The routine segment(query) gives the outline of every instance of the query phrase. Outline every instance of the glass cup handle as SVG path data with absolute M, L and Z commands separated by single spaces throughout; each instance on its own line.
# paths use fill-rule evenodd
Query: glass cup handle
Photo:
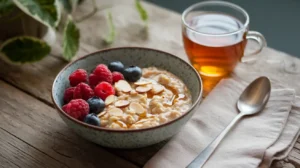
M 257 42 L 259 46 L 259 48 L 255 51 L 249 54 L 243 56 L 241 60 L 241 62 L 246 62 L 253 61 L 257 59 L 257 54 L 261 52 L 263 48 L 267 46 L 267 43 L 264 37 L 261 33 L 254 31 L 248 31 L 246 37 L 247 40 L 253 40 Z

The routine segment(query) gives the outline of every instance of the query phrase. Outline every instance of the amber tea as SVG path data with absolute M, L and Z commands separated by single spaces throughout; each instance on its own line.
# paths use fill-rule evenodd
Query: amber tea
M 228 76 L 232 72 L 239 61 L 243 62 L 254 61 L 259 58 L 257 54 L 261 52 L 266 45 L 266 42 L 264 36 L 258 32 L 254 31 L 249 31 L 249 23 L 250 21 L 248 13 L 241 7 L 232 3 L 221 1 L 203 1 L 195 4 L 187 8 L 182 15 L 182 31 L 184 47 L 191 63 L 198 71 L 202 78 L 204 95 L 211 91 L 214 86 L 224 77 Z M 255 51 L 246 54 L 246 57 L 244 53 L 247 40 L 253 40 L 258 44 L 259 48 Z
M 194 67 L 198 70 L 200 74 L 204 76 L 217 77 L 222 77 L 226 76 L 232 72 L 235 66 L 239 61 L 243 55 L 246 42 L 245 36 L 243 32 L 239 34 L 222 36 L 222 34 L 226 34 L 237 31 L 243 27 L 243 25 L 240 21 L 233 17 L 228 15 L 217 13 L 202 13 L 198 15 L 191 18 L 187 23 L 191 29 L 183 29 L 183 36 L 184 46 L 187 54 L 190 60 Z

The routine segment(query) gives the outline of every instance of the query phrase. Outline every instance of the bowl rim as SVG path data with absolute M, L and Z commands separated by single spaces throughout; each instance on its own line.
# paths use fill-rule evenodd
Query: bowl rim
M 73 61 L 69 63 L 63 68 L 62 68 L 56 76 L 53 82 L 51 89 L 51 95 L 52 103 L 53 101 L 55 107 L 59 113 L 60 114 L 64 116 L 73 122 L 74 122 L 82 126 L 86 127 L 100 131 L 109 132 L 122 133 L 135 132 L 139 132 L 148 131 L 160 128 L 171 124 L 181 119 L 191 112 L 200 102 L 202 98 L 203 90 L 203 83 L 201 78 L 199 74 L 195 68 L 190 64 L 181 58 L 170 53 L 160 50 L 151 48 L 143 47 L 115 47 L 113 48 L 109 48 L 95 51 L 78 58 Z M 57 80 L 57 79 L 64 70 L 69 67 L 73 64 L 82 59 L 84 59 L 97 53 L 105 52 L 113 50 L 118 50 L 120 49 L 138 49 L 147 50 L 164 53 L 174 58 L 179 60 L 190 67 L 194 72 L 197 76 L 197 81 L 198 79 L 200 87 L 200 91 L 199 95 L 196 100 L 192 105 L 184 114 L 179 117 L 175 119 L 159 125 L 152 127 L 143 128 L 139 129 L 123 129 L 125 130 L 120 129 L 102 128 L 104 127 L 95 126 L 85 123 L 74 118 L 65 113 L 57 104 L 54 100 L 54 86 Z

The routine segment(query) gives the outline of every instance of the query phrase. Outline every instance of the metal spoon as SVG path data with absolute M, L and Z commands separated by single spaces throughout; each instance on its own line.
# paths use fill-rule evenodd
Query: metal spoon
M 222 140 L 235 124 L 238 121 L 244 116 L 251 115 L 253 115 L 261 111 L 265 106 L 269 99 L 271 88 L 270 80 L 266 77 L 259 77 L 250 84 L 243 92 L 239 98 L 237 102 L 237 107 L 240 112 L 232 121 L 222 132 L 219 136 L 214 139 L 186 168 L 201 168 L 209 158 Z

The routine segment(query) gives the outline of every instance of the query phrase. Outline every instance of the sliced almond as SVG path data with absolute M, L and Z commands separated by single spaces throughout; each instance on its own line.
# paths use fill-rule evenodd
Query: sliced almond
M 138 94 L 135 90 L 131 90 L 130 93 L 130 95 L 138 95 Z
M 136 114 L 136 113 L 128 108 L 127 107 L 124 111 L 124 113 L 129 114 L 127 115 L 132 115 Z
M 119 91 L 126 92 L 126 93 L 131 91 L 132 89 L 130 85 L 127 81 L 123 80 L 119 80 L 119 81 L 114 84 L 116 85 L 114 85 L 117 90 Z
M 139 86 L 146 85 L 152 83 L 151 81 L 144 80 L 140 80 L 134 83 L 134 84 Z
M 127 128 L 127 126 L 124 122 L 120 121 L 119 121 L 114 122 L 118 124 L 123 128 Z
M 110 116 L 108 120 L 110 123 L 117 121 L 121 119 L 121 116 Z
M 99 118 L 103 116 L 108 112 L 106 111 L 104 111 L 102 112 L 97 115 L 98 117 Z
M 101 122 L 100 122 L 102 127 L 104 127 L 108 124 L 108 120 L 101 120 Z
M 109 114 L 115 116 L 122 116 L 123 115 L 123 111 L 119 108 L 110 108 L 108 111 Z
M 134 120 L 137 121 L 138 121 L 140 117 L 137 115 L 133 115 Z
M 141 93 L 145 93 L 151 90 L 152 89 L 152 85 L 149 84 L 147 85 L 138 86 L 136 89 L 137 92 Z
M 134 102 L 130 103 L 129 108 L 129 109 L 133 111 L 137 114 L 141 114 L 145 113 L 145 108 L 141 105 L 139 103 Z
M 114 105 L 119 108 L 122 108 L 128 106 L 130 102 L 126 100 L 120 100 L 116 101 Z
M 161 84 L 156 84 L 152 86 L 151 92 L 154 94 L 158 94 L 162 92 L 163 90 L 164 92 L 164 86 L 160 85 Z
M 130 124 L 134 124 L 136 121 L 133 116 L 129 115 L 128 116 L 127 115 L 125 119 L 126 123 Z
M 117 97 L 115 95 L 112 95 L 108 96 L 105 100 L 105 105 L 107 106 L 111 104 L 116 101 Z
M 142 119 L 138 121 L 137 120 L 136 124 L 142 123 L 152 120 L 150 119 Z

